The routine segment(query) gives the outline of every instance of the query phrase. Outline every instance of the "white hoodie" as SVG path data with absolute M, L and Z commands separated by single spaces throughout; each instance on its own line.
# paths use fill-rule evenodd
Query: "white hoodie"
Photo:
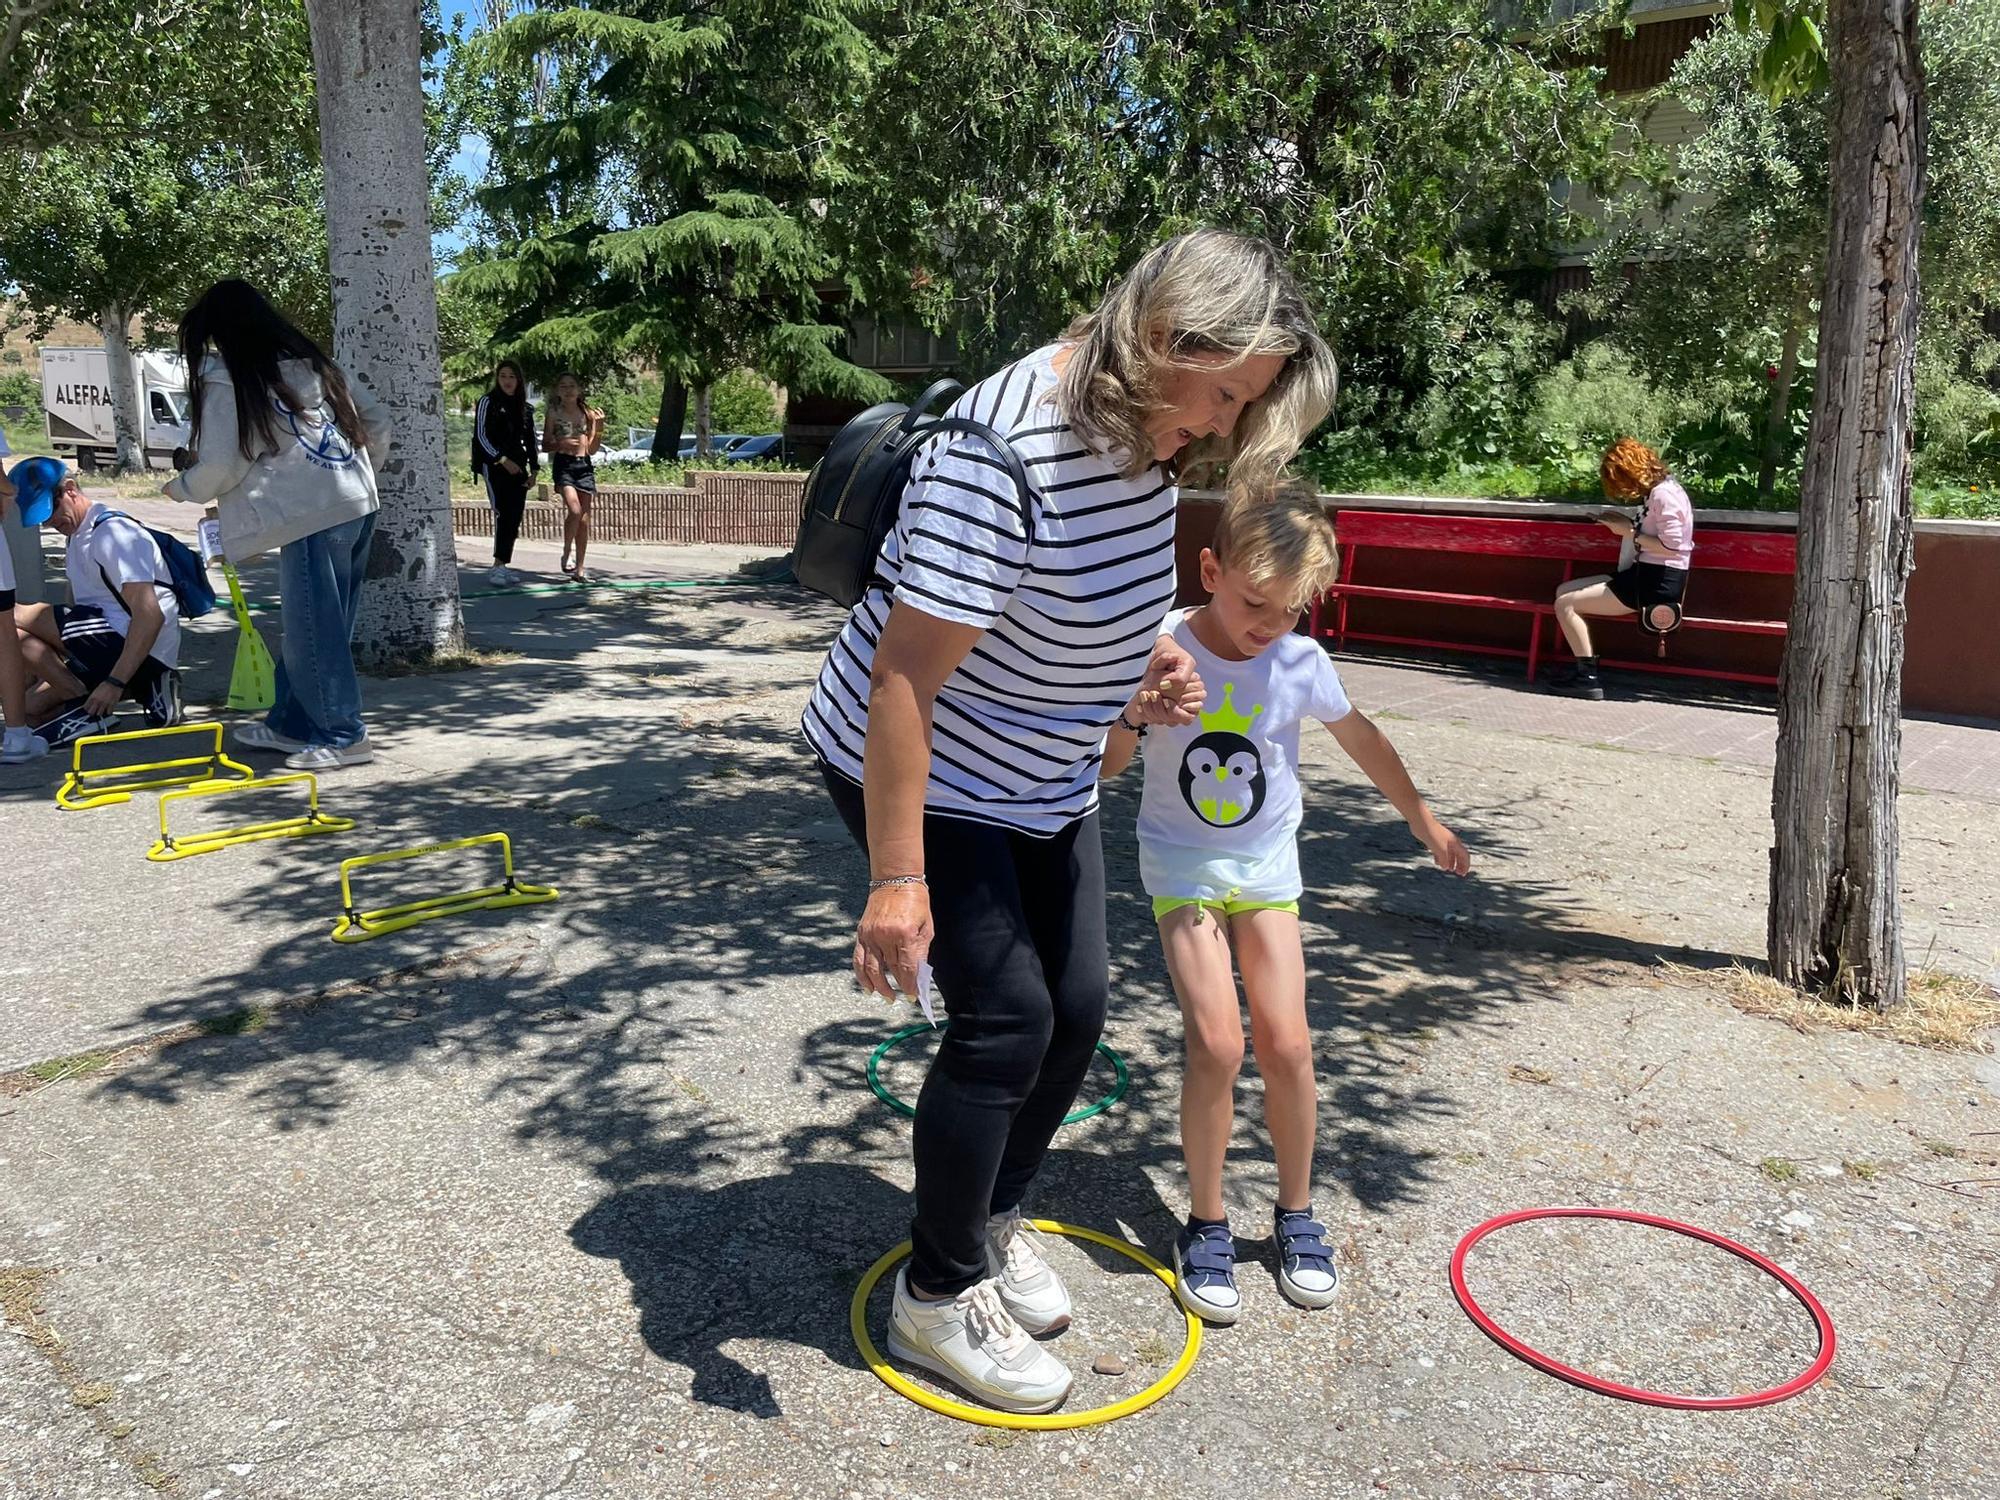
M 165 486 L 169 497 L 197 504 L 218 503 L 224 554 L 234 564 L 377 511 L 379 503 L 374 467 L 387 457 L 390 435 L 385 410 L 361 384 L 347 383 L 366 433 L 365 448 L 357 450 L 338 429 L 318 375 L 306 361 L 286 360 L 278 368 L 284 386 L 298 399 L 299 409 L 289 409 L 280 390 L 271 391 L 276 442 L 248 460 L 242 454 L 233 382 L 220 356 L 210 354 L 203 362 L 199 380 L 201 450 L 194 465 Z

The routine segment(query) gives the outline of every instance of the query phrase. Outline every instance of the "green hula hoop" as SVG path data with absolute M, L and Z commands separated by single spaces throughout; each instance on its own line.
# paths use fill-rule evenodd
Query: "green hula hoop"
M 915 1106 L 892 1094 L 879 1079 L 879 1067 L 882 1059 L 893 1047 L 914 1036 L 931 1032 L 934 1028 L 928 1023 L 918 1023 L 894 1032 L 873 1050 L 866 1065 L 865 1074 L 869 1087 L 877 1099 L 894 1111 L 907 1117 L 915 1117 Z M 1110 1062 L 1114 1071 L 1114 1086 L 1104 1097 L 1088 1105 L 1073 1110 L 1064 1117 L 1063 1124 L 1073 1124 L 1101 1113 L 1123 1098 L 1129 1086 L 1130 1076 L 1127 1064 L 1119 1054 L 1100 1040 L 1094 1048 Z M 947 1023 L 940 1023 L 936 1030 L 943 1030 Z

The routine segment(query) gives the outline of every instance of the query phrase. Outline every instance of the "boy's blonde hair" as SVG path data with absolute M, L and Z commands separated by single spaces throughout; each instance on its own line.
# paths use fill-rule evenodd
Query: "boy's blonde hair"
M 1339 567 L 1335 531 L 1318 496 L 1298 488 L 1232 497 L 1223 507 L 1210 548 L 1221 567 L 1241 573 L 1260 591 L 1277 582 L 1285 586 L 1291 606 L 1302 610 L 1336 581 Z

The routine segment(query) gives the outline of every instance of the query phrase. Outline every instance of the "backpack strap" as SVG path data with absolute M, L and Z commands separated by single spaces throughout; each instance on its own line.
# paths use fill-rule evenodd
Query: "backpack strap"
M 151 530 L 125 512 L 115 510 L 107 507 L 99 522 L 115 518 L 139 526 L 151 541 Z M 113 581 L 102 564 L 98 563 L 97 568 L 110 596 L 119 603 L 121 608 L 125 607 L 121 590 Z M 163 587 L 173 591 L 171 579 L 164 581 L 156 577 L 151 580 L 156 590 Z
M 970 417 L 943 417 L 911 430 L 913 420 L 919 420 L 923 407 L 950 388 L 957 389 L 957 382 L 943 380 L 932 386 L 899 424 L 897 429 L 914 448 L 929 442 L 933 437 L 956 432 L 978 437 L 999 455 L 1021 499 L 1027 548 L 1031 551 L 1035 541 L 1035 513 L 1037 494 L 1028 478 L 1024 464 L 1006 436 L 991 426 Z M 878 554 L 863 591 L 886 587 Z
M 941 433 L 962 432 L 979 438 L 991 446 L 1000 457 L 1021 498 L 1028 533 L 1027 541 L 1030 548 L 1034 543 L 1036 494 L 1028 477 L 1024 464 L 1006 436 L 988 424 L 969 418 L 945 417 L 924 426 L 919 435 L 924 442 Z

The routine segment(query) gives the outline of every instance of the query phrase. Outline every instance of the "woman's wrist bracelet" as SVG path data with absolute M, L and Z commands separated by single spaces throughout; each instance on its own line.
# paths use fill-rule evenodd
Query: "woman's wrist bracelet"
M 907 874 L 879 879 L 871 879 L 868 884 L 868 888 L 871 893 L 882 889 L 914 885 L 919 886 L 927 886 L 926 876 L 922 874 Z
M 1146 726 L 1131 722 L 1127 715 L 1127 711 L 1121 710 L 1117 720 L 1118 725 L 1129 732 L 1142 736 L 1146 731 Z

